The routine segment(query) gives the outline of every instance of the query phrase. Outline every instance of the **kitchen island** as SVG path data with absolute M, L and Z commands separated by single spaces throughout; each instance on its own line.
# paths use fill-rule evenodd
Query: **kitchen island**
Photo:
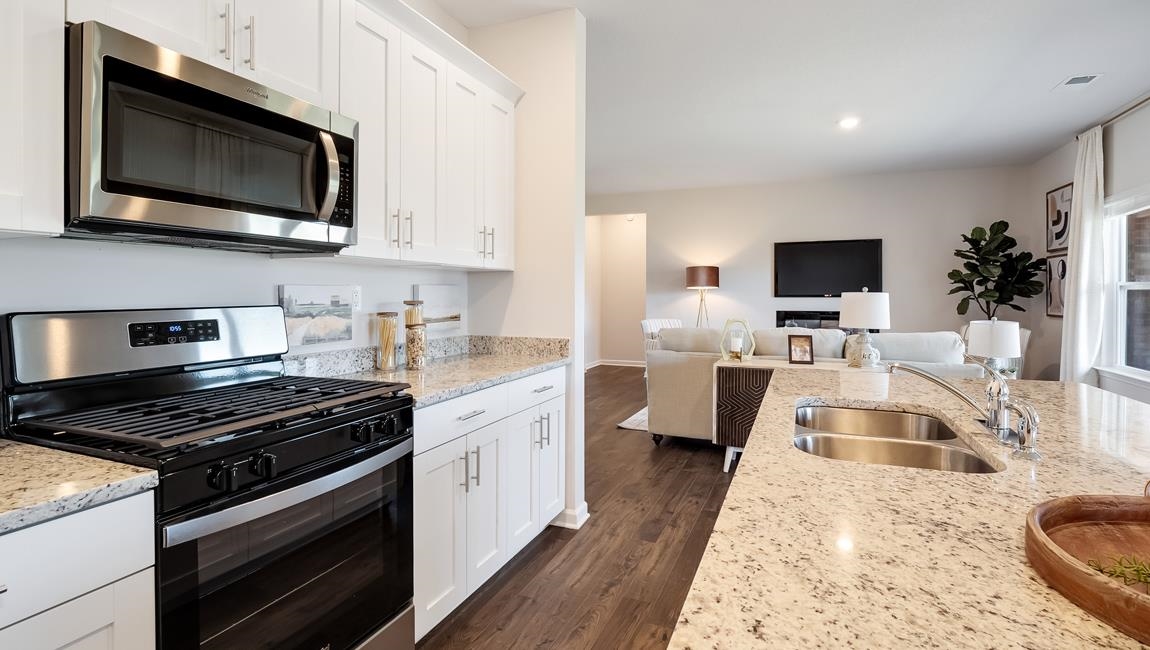
M 1047 499 L 1076 494 L 1139 494 L 1150 475 L 1150 406 L 1084 385 L 1012 380 L 1012 395 L 1033 404 L 1041 414 L 1040 463 L 1017 460 L 975 421 L 973 411 L 944 390 L 914 376 L 783 369 L 774 374 L 671 640 L 671 648 L 912 647 L 1138 648 L 1140 644 L 1091 616 L 1048 587 L 1029 565 L 1024 554 L 1024 518 L 1032 506 Z M 793 447 L 796 406 L 811 404 L 912 411 L 938 417 L 1000 472 L 968 474 L 833 460 L 807 454 Z M 981 395 L 984 381 L 955 382 L 970 395 Z

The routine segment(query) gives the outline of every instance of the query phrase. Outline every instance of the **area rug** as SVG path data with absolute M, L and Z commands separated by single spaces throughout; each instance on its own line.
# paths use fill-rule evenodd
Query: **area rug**
M 648 431 L 648 409 L 645 407 L 616 426 L 617 428 L 641 431 Z

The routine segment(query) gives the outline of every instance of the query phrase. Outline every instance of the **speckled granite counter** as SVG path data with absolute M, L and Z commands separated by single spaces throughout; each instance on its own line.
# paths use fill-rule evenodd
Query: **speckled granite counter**
M 9 440 L 0 440 L 0 534 L 15 530 L 151 489 L 157 485 L 157 474 L 152 470 Z
M 1027 563 L 1024 551 L 1024 516 L 1034 504 L 1057 496 L 1097 493 L 1138 494 L 1150 474 L 1150 406 L 1090 387 L 1049 382 L 1012 382 L 1012 394 L 1037 406 L 1043 423 L 1038 447 L 1045 457 L 1038 465 L 1015 460 L 973 421 L 973 414 L 959 400 L 915 376 L 786 369 L 775 373 L 670 643 L 672 648 L 946 647 L 981 648 L 1141 647 L 1136 642 L 1090 616 L 1044 584 Z M 965 474 L 838 461 L 809 455 L 793 447 L 795 404 L 820 403 L 914 411 L 943 418 L 969 444 L 1003 471 L 993 474 Z M 980 394 L 983 382 L 969 380 L 959 383 L 972 394 Z
M 500 354 L 477 354 L 452 357 L 430 361 L 422 371 L 397 370 L 392 372 L 370 371 L 340 375 L 342 378 L 407 383 L 412 386 L 408 393 L 414 396 L 416 409 L 424 407 L 503 383 L 566 365 L 570 360 L 565 356 L 547 356 Z

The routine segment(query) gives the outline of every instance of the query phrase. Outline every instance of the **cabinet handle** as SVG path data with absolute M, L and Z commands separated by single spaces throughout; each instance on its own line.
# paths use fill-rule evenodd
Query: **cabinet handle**
M 474 418 L 486 413 L 486 409 L 480 409 L 468 413 L 458 417 L 458 421 L 466 421 Z
M 476 486 L 479 487 L 481 478 L 481 448 L 478 444 L 475 451 L 476 461 L 476 473 L 474 477 Z
M 400 210 L 397 209 L 393 216 L 395 223 L 395 238 L 390 240 L 390 244 L 394 244 L 395 248 L 401 248 L 400 238 L 401 240 L 401 233 Z
M 545 435 L 547 446 L 550 447 L 551 445 L 551 439 L 550 435 L 551 431 L 551 422 L 550 413 L 540 417 L 542 418 L 540 423 L 541 429 L 541 440 L 542 438 L 542 420 L 546 419 L 547 423 L 546 432 L 546 437 Z
M 254 15 L 250 15 L 248 24 L 243 28 L 249 32 L 249 57 L 244 62 L 249 66 L 250 70 L 255 70 L 255 19 Z
M 414 249 L 414 211 L 410 210 L 406 220 L 408 223 L 408 240 L 407 245 L 409 249 Z
M 537 394 L 541 393 L 546 392 L 553 389 L 555 385 L 546 385 L 535 389 L 531 392 Z
M 481 234 L 480 243 L 479 254 L 481 258 L 485 258 L 487 249 L 487 229 L 486 227 L 479 231 L 480 236 Z
M 465 468 L 464 481 L 461 485 L 465 488 L 465 493 L 469 493 L 470 482 L 469 478 L 470 474 L 470 454 L 465 452 L 464 456 L 461 458 L 465 463 Z
M 488 250 L 488 257 L 493 260 L 495 256 L 495 231 L 494 227 L 489 229 L 490 240 L 491 244 Z
M 232 59 L 233 47 L 233 23 L 231 9 L 231 3 L 225 3 L 224 8 L 224 12 L 218 16 L 223 19 L 225 32 L 224 47 L 219 52 L 223 54 L 226 60 L 230 61 Z
M 0 585 L 0 595 L 7 593 L 8 589 L 9 588 L 5 585 Z
M 541 450 L 543 446 L 542 421 L 542 417 L 539 418 L 532 421 L 532 428 L 534 429 L 535 424 L 539 426 L 540 435 L 536 443 Z

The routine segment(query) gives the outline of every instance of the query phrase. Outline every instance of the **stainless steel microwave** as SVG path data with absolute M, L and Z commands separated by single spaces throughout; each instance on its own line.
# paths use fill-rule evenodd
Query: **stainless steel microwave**
M 67 236 L 122 239 L 269 253 L 333 253 L 357 242 L 354 190 L 357 122 L 94 21 L 68 26 L 67 103 Z

